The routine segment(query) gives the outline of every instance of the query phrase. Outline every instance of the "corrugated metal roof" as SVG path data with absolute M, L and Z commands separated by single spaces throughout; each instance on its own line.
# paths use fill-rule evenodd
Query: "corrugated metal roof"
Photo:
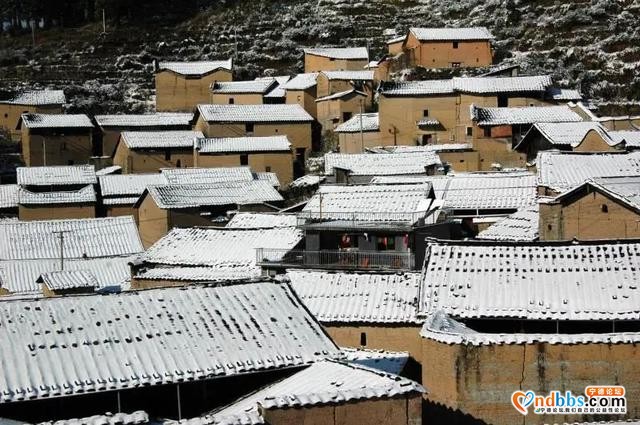
M 88 185 L 80 189 L 68 191 L 34 192 L 25 189 L 21 187 L 18 193 L 18 204 L 23 205 L 46 205 L 89 203 L 96 203 L 96 194 L 93 185 Z
M 281 136 L 251 137 L 204 138 L 200 138 L 196 142 L 195 148 L 202 154 L 215 153 L 255 152 L 265 152 L 274 151 L 276 152 L 291 151 L 291 144 L 285 134 Z
M 205 379 L 308 364 L 326 356 L 338 354 L 338 350 L 311 315 L 298 303 L 287 285 L 262 282 L 255 284 L 151 290 L 103 296 L 65 297 L 42 300 L 0 302 L 0 337 L 3 362 L 0 368 L 0 403 L 104 391 Z
M 201 131 L 125 131 L 120 134 L 123 142 L 131 149 L 151 149 L 174 148 L 192 148 L 194 144 L 194 139 L 205 137 Z
M 19 186 L 16 184 L 4 184 L 0 186 L 0 209 L 11 208 L 18 208 L 18 190 Z
M 585 153 L 550 151 L 538 152 L 536 163 L 538 176 L 537 181 L 539 185 L 561 192 L 581 184 L 587 180 L 596 177 L 635 176 L 640 174 L 640 153 L 619 154 L 615 153 Z
M 147 413 L 143 411 L 137 411 L 130 413 L 107 413 L 103 415 L 97 415 L 81 418 L 75 418 L 60 420 L 43 422 L 38 425 L 137 425 L 149 423 L 149 417 Z
M 255 425 L 264 423 L 259 409 L 276 409 L 310 407 L 321 405 L 333 405 L 362 400 L 391 398 L 411 394 L 419 394 L 425 392 L 424 388 L 416 382 L 394 375 L 361 366 L 330 361 L 318 362 L 295 374 L 214 412 L 207 416 L 207 420 L 216 425 Z
M 88 116 L 84 114 L 47 114 L 27 113 L 21 115 L 21 121 L 28 129 L 39 128 L 93 128 L 93 124 Z
M 325 175 L 331 175 L 335 174 L 335 167 L 349 171 L 350 175 L 357 176 L 394 175 L 421 174 L 426 174 L 426 167 L 441 164 L 440 160 L 436 153 L 432 152 L 414 152 L 410 153 L 396 153 L 374 154 L 370 153 L 356 154 L 349 154 L 329 153 L 325 154 Z
M 266 228 L 289 227 L 295 227 L 297 224 L 297 219 L 296 215 L 292 214 L 260 213 L 246 212 L 239 212 L 226 225 L 227 228 Z
M 459 28 L 410 28 L 410 32 L 420 41 L 453 41 L 458 40 L 462 41 L 481 40 L 491 40 L 495 38 L 487 28 L 483 27 L 471 27 L 463 28 L 457 27 Z
M 97 179 L 94 166 L 92 165 L 71 165 L 67 166 L 50 166 L 28 167 L 17 167 L 17 183 L 21 186 L 53 186 L 89 184 L 93 184 L 97 183 Z
M 198 184 L 179 184 L 157 185 L 148 186 L 147 190 L 157 205 L 163 209 L 190 208 L 204 206 L 229 205 L 239 205 L 283 201 L 282 197 L 270 182 L 253 180 L 247 181 L 218 183 L 205 186 Z
M 260 80 L 239 81 L 223 82 L 215 82 L 211 87 L 211 92 L 214 94 L 265 94 L 274 87 L 277 83 L 275 79 L 262 79 Z
M 98 180 L 102 197 L 121 196 L 141 195 L 146 187 L 150 185 L 166 184 L 167 180 L 163 174 L 156 173 L 150 174 L 119 174 L 100 176 Z
M 131 115 L 97 115 L 94 117 L 99 127 L 103 128 L 108 127 L 122 127 L 126 128 L 131 127 L 171 127 L 182 126 L 190 128 L 194 115 L 193 113 L 157 112 L 156 113 Z
M 315 102 L 320 102 L 330 100 L 340 99 L 348 96 L 351 95 L 361 96 L 366 97 L 366 93 L 353 89 L 335 93 L 327 96 L 321 97 L 315 100 Z
M 377 350 L 361 348 L 355 348 L 341 347 L 341 351 L 344 355 L 344 360 L 350 363 L 363 366 L 374 369 L 380 370 L 384 372 L 395 374 L 400 374 L 409 360 L 410 353 L 406 352 L 400 352 L 381 350 Z
M 519 318 L 533 320 L 594 320 L 627 319 L 638 320 L 640 316 L 640 290 L 638 286 L 640 271 L 636 266 L 640 260 L 640 244 L 615 241 L 609 244 L 600 242 L 579 244 L 569 242 L 548 244 L 536 243 L 532 244 L 478 243 L 445 243 L 432 242 L 428 244 L 423 274 L 421 309 L 423 313 L 432 313 L 441 310 L 455 317 L 466 318 Z
M 310 55 L 326 57 L 336 59 L 357 59 L 368 60 L 369 56 L 368 51 L 366 47 L 349 47 L 345 48 L 310 48 L 304 49 L 304 53 Z
M 482 108 L 471 105 L 470 110 L 471 118 L 480 126 L 504 125 L 533 124 L 541 122 L 553 123 L 562 122 L 576 122 L 583 121 L 582 117 L 575 113 L 567 105 L 559 106 L 517 107 Z
M 90 270 L 61 270 L 42 273 L 38 280 L 39 283 L 43 283 L 51 290 L 64 290 L 80 288 L 94 288 L 98 287 L 98 282 L 96 277 Z
M 346 71 L 322 71 L 321 73 L 325 75 L 329 80 L 337 80 L 360 81 L 373 81 L 374 77 L 374 71 L 356 71 L 348 70 Z
M 282 88 L 286 90 L 305 90 L 309 88 L 313 87 L 317 85 L 317 77 L 319 73 L 315 72 L 313 73 L 306 73 L 298 74 L 286 83 L 282 85 Z
M 230 104 L 219 105 L 211 104 L 209 105 L 198 105 L 198 110 L 205 121 L 210 122 L 253 122 L 257 123 L 270 122 L 310 122 L 314 119 L 298 104 L 274 104 L 246 105 Z
M 60 254 L 60 237 L 58 232 L 64 231 L 64 252 L 65 258 L 91 258 L 135 254 L 144 251 L 133 216 L 114 217 L 87 219 L 73 219 L 42 221 L 0 221 L 0 260 L 48 259 L 58 259 Z
M 0 101 L 0 103 L 5 103 L 21 105 L 30 105 L 34 106 L 43 105 L 62 105 L 66 103 L 66 99 L 63 90 L 29 90 L 17 94 L 13 99 L 6 101 Z
M 478 234 L 476 239 L 507 241 L 533 241 L 538 239 L 539 235 L 539 208 L 537 203 L 527 207 L 523 208 L 497 222 Z
M 609 136 L 617 142 L 620 143 L 624 141 L 626 146 L 627 147 L 636 148 L 640 148 L 640 131 L 632 131 L 628 130 L 618 131 L 612 131 L 608 131 Z
M 361 131 L 361 127 L 363 132 L 372 132 L 379 131 L 379 113 L 365 113 L 363 114 L 354 114 L 354 116 L 347 121 L 337 126 L 334 132 L 339 133 L 356 133 Z
M 7 290 L 13 294 L 24 294 L 41 293 L 41 289 L 36 280 L 44 273 L 57 271 L 61 270 L 58 247 L 58 258 L 30 260 L 21 259 L 17 260 L 0 261 L 0 284 L 2 288 Z M 132 258 L 128 256 L 118 256 L 86 259 L 78 258 L 67 258 L 66 251 L 63 266 L 65 271 L 84 270 L 91 272 L 97 279 L 96 289 L 117 288 L 127 284 L 130 280 L 130 268 L 129 263 Z M 68 247 L 65 239 L 65 251 Z
M 185 62 L 159 62 L 158 67 L 158 71 L 169 70 L 182 75 L 203 75 L 214 71 L 218 69 L 232 70 L 232 59 L 228 59 L 226 60 L 203 61 Z
M 255 180 L 250 168 L 246 167 L 227 167 L 205 168 L 172 168 L 162 169 L 161 172 L 169 184 L 209 184 L 229 182 L 248 181 Z
M 321 323 L 391 323 L 414 324 L 422 323 L 422 319 L 417 318 L 420 273 L 409 273 L 387 274 L 334 272 L 314 270 L 288 270 L 287 274 L 294 290 L 298 296 Z

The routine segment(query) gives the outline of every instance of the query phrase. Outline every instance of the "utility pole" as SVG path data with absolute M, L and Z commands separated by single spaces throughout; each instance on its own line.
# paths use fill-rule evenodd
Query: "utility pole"
M 103 29 L 103 33 L 107 34 L 106 33 L 106 15 L 104 7 L 102 10 L 102 17 Z
M 43 166 L 46 166 L 46 139 L 43 135 L 42 137 L 42 141 L 43 159 Z
M 235 51 L 234 60 L 237 60 L 238 56 L 238 45 L 237 32 L 237 28 L 234 28 L 234 33 Z
M 32 37 L 32 43 L 34 47 L 36 44 L 35 30 L 36 22 L 37 21 L 33 20 L 31 21 Z
M 60 270 L 64 270 L 64 233 L 69 232 L 64 230 L 59 230 L 61 231 L 55 231 L 52 233 L 60 235 L 59 236 L 60 244 Z
M 360 106 L 360 129 L 361 147 L 361 151 L 364 152 L 365 150 L 364 144 L 363 125 L 363 101 L 361 98 L 359 102 Z

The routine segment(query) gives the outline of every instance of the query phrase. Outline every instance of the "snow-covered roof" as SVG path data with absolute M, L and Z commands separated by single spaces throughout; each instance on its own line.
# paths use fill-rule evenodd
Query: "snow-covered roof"
M 18 190 L 19 186 L 16 184 L 2 184 L 0 187 L 0 209 L 13 208 L 18 208 Z
M 368 51 L 366 47 L 348 47 L 346 48 L 310 48 L 304 49 L 304 53 L 306 54 L 336 59 L 357 60 L 368 60 L 369 56 Z
M 276 173 L 274 172 L 254 172 L 253 174 L 255 180 L 267 182 L 273 186 L 275 188 L 280 188 L 281 184 Z
M 191 208 L 205 206 L 234 205 L 240 205 L 282 201 L 282 197 L 270 182 L 253 180 L 251 181 L 235 181 L 205 185 L 199 184 L 173 184 L 148 186 L 146 189 L 158 207 L 162 209 L 172 209 Z
M 374 71 L 356 71 L 348 70 L 346 71 L 322 71 L 321 74 L 325 75 L 328 80 L 336 80 L 359 81 L 373 81 L 374 77 Z
M 93 185 L 88 185 L 76 190 L 38 192 L 30 191 L 21 187 L 18 193 L 18 203 L 21 205 L 46 205 L 90 203 L 96 203 L 96 194 Z
M 583 121 L 582 117 L 573 111 L 567 105 L 557 106 L 519 107 L 494 107 L 488 108 L 471 105 L 470 110 L 471 118 L 480 126 L 510 125 L 525 124 L 532 124 L 542 122 L 550 123 L 565 122 L 576 122 Z
M 341 347 L 341 351 L 344 356 L 343 359 L 349 363 L 363 366 L 389 373 L 396 374 L 400 374 L 409 360 L 410 352 L 398 352 L 392 351 L 361 348 Z
M 277 83 L 275 79 L 261 79 L 259 80 L 238 81 L 224 82 L 215 82 L 211 87 L 211 92 L 214 94 L 265 94 L 274 87 Z
M 204 75 L 215 71 L 221 69 L 232 71 L 232 59 L 228 59 L 226 60 L 203 61 L 187 62 L 159 62 L 157 71 L 169 70 L 177 74 L 186 75 Z
M 350 119 L 336 127 L 335 132 L 338 133 L 356 133 L 361 131 L 361 123 L 363 132 L 372 132 L 379 131 L 379 113 L 365 113 L 363 114 L 355 114 Z
M 539 235 L 539 207 L 536 202 L 530 206 L 525 207 L 493 224 L 486 229 L 482 231 L 477 235 L 477 239 L 505 241 L 533 241 L 538 239 Z
M 288 227 L 295 227 L 297 224 L 297 217 L 292 214 L 262 213 L 241 212 L 235 215 L 226 225 L 227 228 L 265 228 Z
M 340 99 L 349 96 L 353 95 L 366 97 L 366 93 L 353 89 L 344 91 L 335 93 L 316 99 L 316 102 L 320 102 L 330 100 Z
M 535 134 L 539 134 L 550 143 L 556 145 L 567 145 L 573 148 L 577 147 L 582 143 L 589 132 L 593 131 L 600 135 L 606 144 L 610 146 L 614 146 L 622 142 L 610 137 L 606 129 L 599 123 L 591 121 L 576 122 L 536 123 L 514 149 L 518 149 L 518 146 L 529 143 L 529 137 L 534 137 Z
M 640 274 L 637 265 L 640 260 L 640 243 L 611 242 L 577 243 L 571 241 L 559 243 L 536 243 L 466 242 L 430 242 L 427 247 L 421 293 L 421 312 L 428 313 L 442 311 L 457 318 L 518 318 L 532 320 L 638 320 L 640 316 L 640 291 L 637 284 Z
M 554 87 L 550 87 L 546 89 L 545 98 L 560 101 L 578 101 L 582 100 L 582 96 L 578 90 L 572 89 L 560 88 Z
M 198 105 L 198 109 L 203 119 L 208 122 L 217 122 L 221 123 L 236 122 L 242 123 L 247 122 L 258 123 L 281 122 L 288 122 L 292 123 L 303 122 L 310 122 L 314 119 L 298 104 L 268 104 L 250 105 L 228 104 L 210 104 L 208 105 Z
M 586 153 L 551 151 L 543 151 L 538 153 L 536 161 L 538 185 L 552 189 L 558 192 L 563 192 L 583 183 L 587 180 L 596 177 L 635 176 L 640 175 L 640 153 Z
M 169 184 L 209 184 L 229 182 L 246 181 L 254 180 L 254 177 L 249 167 L 218 167 L 214 168 L 172 168 L 162 169 L 161 173 L 166 179 Z
M 221 409 L 216 410 L 207 416 L 206 422 L 218 425 L 260 425 L 266 423 L 261 414 L 261 409 L 307 408 L 315 406 L 343 404 L 365 400 L 392 398 L 425 392 L 424 388 L 419 384 L 406 378 L 362 366 L 332 361 L 322 361 L 313 364 L 300 372 L 264 388 Z
M 97 179 L 94 165 L 70 165 L 66 166 L 50 166 L 28 167 L 17 167 L 17 183 L 21 186 L 55 186 L 89 184 L 93 184 L 97 183 Z
M 264 77 L 259 77 L 255 80 L 269 79 L 274 78 L 277 84 L 272 88 L 263 96 L 266 98 L 283 98 L 286 96 L 286 92 L 283 86 L 292 78 L 288 75 L 286 76 Z
M 326 180 L 326 176 L 322 176 L 307 174 L 295 180 L 289 184 L 289 188 L 308 188 L 317 186 L 321 183 Z
M 415 96 L 438 95 L 448 95 L 458 92 L 476 94 L 511 93 L 530 92 L 544 92 L 552 83 L 551 77 L 547 75 L 537 76 L 495 77 L 454 77 L 454 79 L 388 82 L 381 84 L 381 94 L 385 96 Z
M 152 185 L 165 184 L 167 181 L 164 175 L 159 173 L 153 173 L 149 174 L 119 174 L 100 176 L 99 181 L 100 190 L 103 197 L 109 197 L 116 196 L 120 197 L 127 196 L 138 196 L 142 194 L 147 186 Z
M 194 139 L 205 137 L 201 131 L 195 131 L 185 130 L 181 131 L 123 131 L 121 134 L 121 139 L 129 149 L 151 149 L 174 148 L 192 148 L 194 144 Z
M 196 140 L 195 149 L 202 154 L 228 153 L 249 152 L 291 152 L 291 144 L 285 134 L 280 136 L 250 137 L 249 136 L 241 137 L 211 138 L 201 138 Z
M 386 41 L 386 44 L 393 44 L 397 43 L 402 42 L 406 39 L 406 33 L 405 35 L 397 36 Z
M 410 28 L 410 32 L 420 41 L 454 41 L 491 40 L 495 38 L 488 29 L 484 27 L 472 27 L 462 28 Z
M 640 212 L 640 176 L 618 176 L 616 177 L 595 177 L 588 180 L 582 184 L 577 186 L 573 189 L 563 193 L 553 200 L 557 202 L 569 198 L 578 191 L 587 186 L 591 189 L 590 192 L 594 190 L 604 194 L 609 197 L 614 199 Z
M 107 166 L 98 170 L 96 170 L 96 176 L 102 176 L 116 174 L 121 172 L 122 171 L 122 167 L 118 165 L 110 165 L 112 166 Z
M 129 263 L 132 257 L 128 256 L 118 256 L 98 258 L 67 258 L 66 251 L 63 264 L 61 264 L 58 251 L 58 258 L 26 260 L 25 259 L 0 261 L 0 286 L 13 294 L 28 294 L 41 293 L 41 289 L 37 281 L 42 274 L 61 270 L 61 265 L 66 271 L 81 270 L 89 271 L 97 280 L 96 289 L 117 288 L 129 283 L 131 273 Z M 67 248 L 67 243 L 65 239 L 65 252 Z
M 193 113 L 163 112 L 155 112 L 157 113 L 129 115 L 97 115 L 94 117 L 99 127 L 103 128 L 107 127 L 121 127 L 125 128 L 136 127 L 144 128 L 173 127 L 185 127 L 190 128 L 194 115 Z
M 313 73 L 306 73 L 298 74 L 286 83 L 282 85 L 282 88 L 286 90 L 305 90 L 309 88 L 313 87 L 317 85 L 317 78 L 319 73 L 315 72 Z
M 65 290 L 83 288 L 95 288 L 99 285 L 96 277 L 90 270 L 60 270 L 58 271 L 54 271 L 42 273 L 37 282 L 45 284 L 50 290 Z
M 64 258 L 93 258 L 136 254 L 143 251 L 137 227 L 132 216 L 117 217 L 36 221 L 0 221 L 0 260 L 49 259 L 57 259 L 60 255 L 60 231 L 64 232 Z
M 473 148 L 471 144 L 461 143 L 451 143 L 447 144 L 441 144 L 421 145 L 411 146 L 407 145 L 385 146 L 378 148 L 374 148 L 393 153 L 399 153 L 422 152 L 426 151 L 435 152 L 467 151 Z
M 428 152 L 395 153 L 375 154 L 369 153 L 355 154 L 325 153 L 325 174 L 330 175 L 335 174 L 335 169 L 338 168 L 348 170 L 351 175 L 356 176 L 395 175 L 418 174 L 426 174 L 426 167 L 441 164 L 440 160 L 436 153 L 427 151 Z
M 380 94 L 384 96 L 415 96 L 438 95 L 450 95 L 455 93 L 453 82 L 454 81 L 450 79 L 445 80 L 432 80 L 410 81 L 386 82 L 381 83 Z
M 66 103 L 66 99 L 63 90 L 28 90 L 20 93 L 10 100 L 0 101 L 0 103 L 22 105 L 36 106 L 47 105 L 62 105 Z
M 618 143 L 625 142 L 625 146 L 628 148 L 640 148 L 640 131 L 628 130 L 615 131 L 609 130 L 608 133 L 610 137 Z
M 149 415 L 143 411 L 135 411 L 131 413 L 111 413 L 109 412 L 103 415 L 94 415 L 89 417 L 79 418 L 74 418 L 43 422 L 38 425 L 141 425 L 149 423 Z
M 25 127 L 30 129 L 43 128 L 93 128 L 93 124 L 88 116 L 84 114 L 48 114 L 26 113 L 21 115 L 21 122 Z
M 321 323 L 392 323 L 413 324 L 422 323 L 422 320 L 417 318 L 420 273 L 354 273 L 313 270 L 291 270 L 287 271 L 292 287 L 300 299 Z
M 0 377 L 0 403 L 123 389 L 152 385 L 163 385 L 186 381 L 194 381 L 308 364 L 327 356 L 338 354 L 338 350 L 312 316 L 298 303 L 287 285 L 262 283 L 213 287 L 196 287 L 139 291 L 106 296 L 67 297 L 24 301 L 7 301 L 0 304 L 0 334 L 8 361 L 2 362 Z

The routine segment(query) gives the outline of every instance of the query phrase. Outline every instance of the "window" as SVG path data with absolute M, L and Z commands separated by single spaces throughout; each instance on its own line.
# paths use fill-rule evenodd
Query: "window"
M 473 134 L 473 130 L 472 132 L 473 128 L 471 127 L 466 127 L 466 136 L 471 137 Z
M 601 207 L 601 211 L 604 213 L 608 213 L 608 206 L 606 204 L 602 204 Z
M 452 68 L 459 68 L 461 67 L 461 63 L 459 62 L 453 62 L 452 64 Z
M 245 132 L 248 133 L 253 133 L 254 131 L 254 124 L 252 123 L 246 123 L 245 126 Z
M 424 110 L 423 111 L 423 117 L 428 117 L 429 115 L 429 111 L 430 110 L 426 109 Z
M 244 154 L 240 155 L 240 165 L 244 165 L 244 166 L 248 165 L 248 156 L 247 154 Z
M 554 227 L 550 224 L 547 225 L 547 230 L 551 231 L 553 228 Z
M 380 251 L 395 251 L 395 239 L 393 236 L 389 237 L 386 236 L 382 237 L 377 237 L 377 250 Z
M 365 332 L 361 332 L 360 337 L 360 345 L 362 346 L 366 346 L 367 344 L 367 336 Z
M 167 149 L 166 151 L 165 149 L 165 158 L 163 158 L 167 161 L 171 160 L 171 151 Z
M 458 41 L 454 41 L 453 44 L 453 49 L 458 49 L 459 47 L 459 43 Z
M 428 145 L 432 143 L 433 139 L 433 135 L 429 134 L 424 134 L 426 135 L 422 135 L 422 145 Z
M 74 165 L 74 161 L 72 160 L 68 160 L 67 163 L 67 165 Z
M 352 114 L 351 112 L 343 112 L 342 117 L 342 121 L 345 122 L 349 120 L 351 118 Z
M 499 97 L 498 95 L 497 101 L 498 107 L 507 107 L 508 105 L 508 97 L 504 95 L 500 95 Z
M 4 118 L 8 118 L 8 113 L 5 113 L 4 116 Z
M 234 98 L 229 98 L 229 104 L 234 104 L 235 102 Z
M 179 158 L 176 162 L 176 166 L 177 168 L 181 168 L 181 161 Z
M 265 172 L 271 172 L 271 166 L 266 166 L 265 168 Z
M 491 127 L 484 127 L 484 137 L 490 138 L 491 136 Z

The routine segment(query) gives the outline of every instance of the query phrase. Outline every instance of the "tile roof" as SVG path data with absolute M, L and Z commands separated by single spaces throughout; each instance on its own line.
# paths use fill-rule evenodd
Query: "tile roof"
M 84 114 L 48 114 L 26 113 L 21 115 L 21 122 L 25 127 L 30 129 L 41 128 L 93 128 L 93 124 L 88 116 Z
M 26 294 L 41 293 L 41 289 L 36 280 L 44 273 L 59 271 L 61 266 L 58 247 L 57 258 L 26 260 L 25 259 L 0 261 L 0 286 L 13 294 Z M 128 256 L 118 256 L 86 259 L 78 258 L 67 258 L 66 251 L 63 266 L 65 271 L 83 270 L 88 271 L 97 279 L 96 289 L 100 290 L 107 289 L 118 289 L 129 284 L 131 272 L 129 264 L 133 257 Z M 68 246 L 65 238 L 65 252 Z
M 232 70 L 232 59 L 225 60 L 204 61 L 186 62 L 158 62 L 158 71 L 169 70 L 182 75 L 202 75 L 210 73 L 219 69 Z
M 269 182 L 253 180 L 220 183 L 203 186 L 199 184 L 179 184 L 157 185 L 148 186 L 147 190 L 160 209 L 174 209 L 207 206 L 240 205 L 282 201 L 282 197 L 274 187 Z
M 631 176 L 640 175 L 640 153 L 619 154 L 615 153 L 585 153 L 550 151 L 543 151 L 538 153 L 536 161 L 538 175 L 537 179 L 538 185 L 560 192 L 570 189 L 593 177 Z
M 283 86 L 290 80 L 290 76 L 276 76 L 275 79 L 277 83 L 269 92 L 264 95 L 265 98 L 283 98 L 286 96 L 286 92 Z M 273 77 L 263 77 L 261 78 L 256 78 L 256 80 L 265 79 L 269 79 Z
M 366 93 L 359 91 L 355 89 L 351 89 L 345 91 L 334 93 L 333 94 L 316 99 L 315 102 L 320 102 L 330 100 L 340 99 L 351 95 L 354 95 L 366 97 Z
M 18 203 L 21 205 L 46 205 L 88 203 L 96 203 L 96 194 L 93 185 L 88 185 L 78 190 L 41 192 L 36 192 L 30 191 L 21 187 L 18 193 Z
M 472 120 L 477 122 L 478 126 L 506 125 L 529 124 L 534 124 L 540 122 L 547 122 L 551 123 L 564 122 L 574 122 L 583 121 L 582 117 L 575 113 L 567 106 L 512 107 L 490 108 L 482 108 L 471 105 L 470 112 Z
M 610 137 L 614 140 L 619 143 L 624 141 L 627 148 L 640 148 L 640 131 L 625 130 L 619 131 L 613 131 L 609 130 L 608 133 Z
M 314 119 L 298 104 L 271 104 L 249 105 L 228 104 L 220 105 L 211 104 L 207 105 L 198 105 L 198 109 L 203 119 L 208 122 L 219 122 L 223 123 L 232 122 L 237 122 L 241 123 L 248 122 L 258 123 L 279 122 L 293 123 L 302 122 L 310 122 Z
M 203 380 L 246 373 L 304 365 L 338 353 L 337 348 L 314 319 L 296 300 L 288 286 L 265 282 L 253 284 L 207 287 L 174 288 L 133 292 L 104 296 L 65 297 L 43 300 L 0 302 L 0 339 L 5 342 L 2 349 L 4 361 L 0 367 L 0 403 L 115 390 L 152 385 L 164 385 L 184 381 Z
M 244 212 L 239 212 L 227 223 L 226 228 L 260 228 L 295 227 L 297 224 L 297 219 L 296 215 L 290 214 L 262 213 Z
M 122 167 L 118 165 L 111 165 L 113 166 L 108 166 L 96 171 L 96 174 L 98 177 L 101 176 L 116 174 L 120 173 L 122 171 Z
M 193 148 L 195 138 L 201 138 L 205 135 L 200 131 L 190 131 L 187 130 L 183 131 L 123 131 L 120 137 L 129 149 L 151 149 L 174 148 Z
M 97 181 L 94 165 L 71 165 L 67 166 L 50 166 L 28 167 L 17 167 L 17 183 L 21 186 L 53 186 L 89 184 L 95 184 Z
M 274 172 L 255 172 L 254 174 L 253 172 L 254 178 L 255 180 L 268 182 L 270 184 L 275 188 L 280 188 L 281 186 L 280 182 L 276 173 Z
M 149 423 L 149 417 L 147 413 L 143 411 L 135 411 L 131 413 L 111 413 L 109 412 L 103 415 L 95 415 L 88 417 L 67 419 L 43 422 L 38 425 L 140 425 Z
M 355 348 L 341 347 L 341 351 L 344 355 L 343 359 L 349 363 L 359 365 L 393 374 L 400 374 L 409 360 L 410 354 L 407 352 L 400 352 L 381 350 L 377 350 L 361 348 Z
M 317 77 L 319 73 L 315 72 L 313 73 L 306 73 L 298 74 L 286 83 L 282 85 L 282 88 L 286 90 L 305 90 L 309 88 L 313 87 L 317 85 Z
M 415 96 L 438 95 L 451 95 L 455 93 L 453 82 L 450 78 L 445 80 L 433 80 L 411 81 L 383 82 L 380 87 L 380 94 L 384 96 Z
M 329 153 L 325 154 L 325 174 L 330 175 L 335 174 L 335 168 L 345 169 L 349 171 L 350 175 L 359 176 L 422 174 L 426 174 L 426 167 L 441 164 L 439 157 L 433 152 L 413 152 L 411 153 L 397 153 L 375 154 L 368 153 L 358 154 L 349 154 Z
M 159 173 L 152 173 L 150 174 L 119 174 L 100 176 L 99 181 L 100 190 L 103 197 L 121 196 L 138 196 L 142 194 L 147 186 L 151 185 L 166 184 L 167 181 L 164 175 Z
M 207 421 L 216 425 L 257 425 L 266 423 L 260 413 L 261 409 L 303 408 L 316 406 L 341 404 L 363 400 L 392 398 L 412 394 L 420 394 L 426 391 L 421 385 L 408 379 L 366 367 L 332 361 L 318 362 L 291 376 L 264 388 L 208 415 Z
M 0 221 L 0 260 L 51 259 L 59 259 L 60 251 L 60 238 L 57 232 L 64 231 L 64 252 L 65 258 L 93 258 L 136 254 L 144 251 L 133 216 L 114 217 L 87 219 L 74 219 L 39 221 Z
M 507 241 L 534 241 L 538 239 L 539 235 L 539 205 L 536 203 L 530 206 L 525 207 L 493 224 L 477 235 L 476 239 Z
M 360 81 L 373 81 L 374 77 L 374 71 L 353 71 L 349 70 L 347 71 L 322 71 L 321 73 L 326 76 L 328 80 L 337 80 Z
M 398 153 L 421 152 L 427 151 L 432 152 L 438 152 L 463 151 L 472 150 L 473 148 L 472 144 L 458 143 L 450 143 L 448 144 L 437 144 L 417 146 L 400 145 L 394 146 L 385 146 L 378 148 L 382 150 L 393 153 Z
M 287 274 L 291 282 L 292 287 L 300 299 L 321 323 L 374 323 L 417 324 L 423 321 L 417 317 L 420 278 L 420 273 L 399 273 L 395 274 L 334 272 L 314 270 L 288 270 Z
M 136 272 L 135 279 L 141 281 L 159 281 L 192 282 L 214 283 L 217 282 L 223 282 L 254 281 L 261 277 L 261 268 L 249 264 L 228 264 L 216 265 L 212 267 L 202 266 L 162 266 L 142 269 Z
M 553 87 L 549 87 L 546 91 L 545 96 L 546 98 L 558 101 L 578 101 L 582 100 L 582 97 L 578 90 L 572 89 L 561 88 Z
M 374 132 L 379 131 L 379 113 L 365 113 L 363 114 L 355 114 L 347 121 L 337 126 L 334 132 L 339 133 L 355 133 L 360 132 L 361 128 L 361 121 L 360 117 L 362 116 L 362 132 Z
M 291 152 L 291 144 L 285 134 L 281 136 L 251 137 L 247 136 L 243 137 L 209 138 L 201 138 L 196 141 L 195 147 L 201 154 L 222 153 L 253 152 L 268 152 L 272 151 L 279 152 Z
M 404 41 L 406 38 L 406 33 L 405 35 L 397 36 L 393 38 L 386 41 L 386 44 L 393 44 Z
M 44 272 L 38 279 L 38 282 L 46 285 L 51 290 L 65 290 L 81 288 L 94 288 L 98 287 L 98 282 L 96 277 L 90 270 L 61 270 L 59 271 Z
M 18 190 L 19 186 L 16 184 L 2 184 L 0 187 L 0 209 L 13 208 L 18 208 Z
M 240 81 L 222 82 L 216 82 L 211 85 L 211 94 L 265 94 L 277 85 L 276 79 L 261 79 L 259 80 Z
M 304 49 L 304 53 L 311 55 L 331 58 L 336 59 L 343 59 L 368 60 L 369 56 L 368 51 L 366 47 L 349 47 L 345 48 L 310 48 Z
M 448 41 L 461 40 L 465 41 L 469 40 L 491 40 L 495 38 L 486 27 L 468 27 L 466 28 L 410 28 L 410 32 L 420 41 Z
M 479 94 L 486 93 L 542 92 L 552 85 L 551 75 L 541 75 L 539 76 L 494 77 L 453 77 L 453 84 L 456 91 L 467 93 L 475 93 Z
M 519 318 L 531 320 L 638 320 L 640 316 L 640 291 L 637 284 L 640 274 L 636 266 L 640 260 L 640 242 L 625 243 L 618 241 L 611 243 L 598 242 L 577 244 L 570 242 L 556 243 L 510 244 L 503 242 L 467 242 L 458 243 L 452 242 L 428 242 L 423 274 L 420 309 L 424 313 L 433 313 L 440 310 L 452 316 L 462 318 Z
M 572 195 L 585 186 L 589 186 L 592 190 L 588 191 L 590 192 L 594 190 L 598 191 L 630 207 L 640 211 L 640 176 L 619 176 L 615 177 L 595 177 L 572 189 L 556 197 L 553 201 L 559 201 Z
M 0 103 L 5 103 L 21 105 L 29 105 L 33 106 L 44 105 L 62 105 L 66 103 L 66 99 L 63 90 L 28 90 L 30 91 L 25 91 L 18 94 L 11 100 L 0 101 Z
M 606 129 L 600 123 L 589 121 L 580 122 L 536 123 L 529 131 L 514 149 L 518 149 L 518 146 L 529 141 L 527 136 L 531 133 L 531 137 L 536 134 L 540 134 L 543 137 L 550 143 L 556 145 L 567 145 L 573 148 L 579 146 L 590 131 L 594 131 L 600 135 L 609 146 L 615 146 L 621 142 L 610 137 Z
M 174 168 L 162 169 L 161 173 L 165 178 L 169 184 L 207 184 L 231 182 L 246 181 L 253 181 L 254 177 L 249 167 L 218 167 L 214 168 Z
M 97 115 L 94 117 L 98 126 L 102 128 L 109 127 L 123 127 L 127 128 L 132 127 L 148 128 L 165 127 L 177 127 L 175 126 L 191 127 L 191 123 L 194 117 L 194 113 L 157 112 L 156 113 L 131 115 Z

